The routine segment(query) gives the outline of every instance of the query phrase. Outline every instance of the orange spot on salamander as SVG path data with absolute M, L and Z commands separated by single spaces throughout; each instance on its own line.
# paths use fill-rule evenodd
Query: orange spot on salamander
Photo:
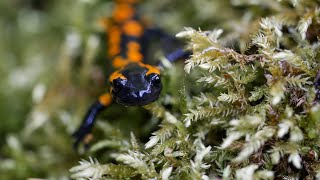
M 119 28 L 117 27 L 112 27 L 111 29 L 110 27 L 108 39 L 109 45 L 108 53 L 110 56 L 114 56 L 120 53 L 121 34 L 121 32 Z
M 110 44 L 120 44 L 121 38 L 121 32 L 119 28 L 117 27 L 113 27 L 109 30 L 109 34 L 108 39 Z
M 130 21 L 125 24 L 124 23 L 123 30 L 126 35 L 132 36 L 139 37 L 143 34 L 143 29 L 142 25 L 139 22 L 132 20 Z
M 83 144 L 88 144 L 92 141 L 93 137 L 94 136 L 90 133 L 91 134 L 87 134 L 84 138 L 83 142 L 85 143 Z
M 143 56 L 140 52 L 141 47 L 140 46 L 137 42 L 134 42 L 132 41 L 127 44 L 128 51 L 127 52 L 128 59 L 132 62 L 141 62 L 143 58 Z
M 134 62 L 141 62 L 143 58 L 142 54 L 140 52 L 136 51 L 128 51 L 127 54 L 129 61 Z
M 120 49 L 119 46 L 113 45 L 115 46 L 111 46 L 108 50 L 109 57 L 110 56 L 114 56 L 120 53 Z
M 157 67 L 142 63 L 139 63 L 140 66 L 143 67 L 147 68 L 148 70 L 146 74 L 147 75 L 154 73 L 156 74 L 160 74 L 160 71 L 158 67 L 157 69 Z
M 108 93 L 106 93 L 100 96 L 99 97 L 99 101 L 102 105 L 107 106 L 111 104 L 112 102 L 112 96 Z
M 112 64 L 114 68 L 119 68 L 123 67 L 129 63 L 129 61 L 125 59 L 120 56 L 118 56 L 114 58 Z
M 118 4 L 117 4 L 114 11 L 113 12 L 113 19 L 117 22 L 122 22 L 128 20 L 133 17 L 134 13 L 134 9 L 133 8 L 130 4 L 120 3 Z
M 141 48 L 139 43 L 132 41 L 130 41 L 127 45 L 128 49 L 130 50 L 134 50 L 139 51 Z

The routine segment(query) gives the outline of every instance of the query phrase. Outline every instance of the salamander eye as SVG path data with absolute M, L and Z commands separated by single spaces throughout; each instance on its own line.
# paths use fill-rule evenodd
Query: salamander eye
M 112 87 L 114 92 L 119 92 L 124 86 L 126 82 L 126 81 L 125 79 L 117 78 L 116 80 L 115 78 L 111 84 Z
M 160 75 L 153 73 L 151 74 L 147 77 L 151 80 L 149 81 L 153 83 L 151 84 L 155 87 L 159 87 L 161 83 Z

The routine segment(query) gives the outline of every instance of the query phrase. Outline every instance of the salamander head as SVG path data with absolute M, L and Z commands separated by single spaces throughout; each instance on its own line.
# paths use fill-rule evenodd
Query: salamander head
M 128 106 L 143 106 L 148 104 L 158 99 L 162 88 L 160 77 L 160 71 L 156 68 L 152 66 L 140 63 L 131 63 L 126 66 L 122 69 L 113 73 L 110 77 L 111 89 L 111 93 L 114 99 L 119 103 Z

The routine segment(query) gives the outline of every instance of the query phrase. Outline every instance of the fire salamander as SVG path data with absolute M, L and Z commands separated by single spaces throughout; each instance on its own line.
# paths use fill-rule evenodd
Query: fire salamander
M 172 40 L 173 38 L 157 28 L 148 28 L 143 22 L 138 14 L 136 7 L 139 0 L 115 0 L 115 7 L 111 17 L 105 20 L 105 29 L 107 36 L 107 50 L 113 66 L 115 70 L 109 77 L 110 87 L 104 94 L 100 95 L 96 101 L 90 107 L 82 123 L 78 129 L 73 135 L 75 139 L 74 147 L 77 148 L 82 141 L 86 146 L 88 144 L 91 138 L 91 132 L 97 115 L 104 109 L 111 104 L 114 100 L 118 103 L 128 106 L 144 106 L 158 99 L 162 88 L 159 66 L 154 66 L 145 63 L 144 55 L 147 44 L 151 38 L 157 38 L 161 40 Z M 166 56 L 167 59 L 172 62 L 178 59 L 185 58 L 189 56 L 188 52 L 179 49 Z

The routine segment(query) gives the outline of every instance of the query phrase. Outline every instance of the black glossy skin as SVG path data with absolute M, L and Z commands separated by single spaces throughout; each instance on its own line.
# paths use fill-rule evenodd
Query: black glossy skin
M 72 136 L 76 139 L 73 145 L 73 148 L 76 149 L 80 143 L 91 130 L 94 124 L 96 116 L 97 116 L 99 112 L 101 112 L 104 108 L 104 106 L 98 101 L 91 105 L 88 111 L 85 116 L 84 120 L 81 125 L 76 132 L 74 132 Z M 85 144 L 85 148 L 88 148 L 88 146 L 89 145 Z
M 159 74 L 152 73 L 147 75 L 148 69 L 144 67 L 139 66 L 138 64 L 133 63 L 128 65 L 122 70 L 120 72 L 126 79 L 119 78 L 115 79 L 111 82 L 111 93 L 115 101 L 126 106 L 143 106 L 148 104 L 158 99 L 161 92 L 162 87 L 160 78 Z

